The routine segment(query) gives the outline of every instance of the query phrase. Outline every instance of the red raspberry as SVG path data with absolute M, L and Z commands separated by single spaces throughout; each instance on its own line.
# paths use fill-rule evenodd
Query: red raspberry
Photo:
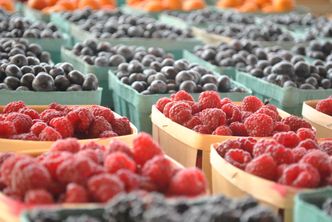
M 35 190 L 30 190 L 25 194 L 24 201 L 27 204 L 37 205 L 46 204 L 50 204 L 54 203 L 54 201 L 52 195 L 47 191 L 43 189 L 33 189 Z
M 309 164 L 316 168 L 319 172 L 322 179 L 326 177 L 331 174 L 332 169 L 330 165 L 329 156 L 325 152 L 318 150 L 313 150 L 304 155 L 300 162 L 300 163 L 304 163 Z
M 49 172 L 53 178 L 56 178 L 56 172 L 60 164 L 65 161 L 72 158 L 73 156 L 72 154 L 68 152 L 58 151 L 49 151 L 51 152 L 47 152 L 39 162 L 46 167 Z
M 172 102 L 173 101 L 194 101 L 193 97 L 190 94 L 183 90 L 181 90 L 176 93 L 171 95 Z
M 116 152 L 122 152 L 126 154 L 128 156 L 132 158 L 133 158 L 133 153 L 130 147 L 125 143 L 119 140 L 112 140 L 112 142 L 108 145 L 107 150 L 107 154 L 110 154 Z
M 94 116 L 90 109 L 86 107 L 80 107 L 76 109 L 75 109 L 67 114 L 67 117 L 74 127 L 75 128 L 75 132 L 79 132 L 83 133 L 87 131 L 92 123 L 94 119 Z
M 54 129 L 54 128 L 51 127 L 47 127 L 43 129 L 39 135 L 39 140 L 42 141 L 55 141 L 57 140 L 62 139 L 62 138 L 61 134 Z
M 254 96 L 246 96 L 242 101 L 241 106 L 241 110 L 250 112 L 254 112 L 253 113 L 260 109 L 264 104 L 261 100 Z
M 12 122 L 8 121 L 0 121 L 0 138 L 9 138 L 14 135 L 16 134 L 16 130 L 15 126 Z
M 280 144 L 276 144 L 278 145 L 273 145 L 267 146 L 265 153 L 270 154 L 278 165 L 285 164 L 290 164 L 294 162 L 294 160 L 291 149 L 289 149 Z
M 199 113 L 201 111 L 199 106 L 198 103 L 192 102 L 193 103 L 190 102 L 186 102 L 188 103 L 192 103 L 190 104 L 192 109 L 192 113 L 193 115 Z
M 332 114 L 332 98 L 327 98 L 329 99 L 320 100 L 316 105 L 316 109 L 319 111 L 331 116 Z
M 205 134 L 211 134 L 212 132 L 212 131 L 208 126 L 204 125 L 199 125 L 195 126 L 192 130 L 198 133 Z
M 175 103 L 174 103 L 172 107 L 170 108 L 169 113 L 169 118 L 173 121 L 177 123 L 182 124 L 186 122 L 191 119 L 192 115 L 192 110 L 190 106 L 187 103 L 179 101 Z
M 30 130 L 31 130 L 31 131 L 34 135 L 39 136 L 39 135 L 43 129 L 45 129 L 47 126 L 47 124 L 43 122 L 37 122 L 33 124 Z
M 230 99 L 226 97 L 227 98 L 223 98 L 220 100 L 221 106 L 222 107 L 227 104 L 232 103 L 234 102 Z
M 214 130 L 212 134 L 215 135 L 228 136 L 232 136 L 232 130 L 227 126 L 220 126 L 218 127 Z
M 314 149 L 318 149 L 319 146 L 318 145 L 316 141 L 309 139 L 308 139 L 301 141 L 298 145 L 298 147 L 302 147 L 308 149 L 306 150 Z
M 2 164 L 9 158 L 13 156 L 15 156 L 15 154 L 13 153 L 7 152 L 3 152 L 1 153 L 0 154 L 0 169 L 1 169 Z M 1 174 L 0 176 L 1 177 Z M 1 178 L 0 179 L 1 181 Z
M 137 171 L 136 170 L 136 165 L 134 161 L 132 159 L 122 152 L 115 152 L 106 156 L 104 163 L 104 166 L 107 172 L 111 174 L 116 173 L 118 170 L 123 169 L 127 169 L 133 172 Z
M 302 158 L 307 152 L 307 151 L 308 150 L 303 147 L 297 147 L 291 150 L 293 156 L 294 162 L 299 162 Z
M 280 117 L 278 113 L 270 109 L 263 106 L 264 107 L 262 107 L 254 113 L 256 113 L 265 114 L 271 117 L 275 122 L 279 120 L 277 119 L 280 119 Z
M 139 190 L 142 190 L 150 192 L 155 192 L 157 191 L 157 187 L 156 186 L 149 178 L 145 177 L 140 177 L 139 180 Z
M 140 184 L 140 178 L 138 175 L 131 171 L 126 169 L 121 169 L 117 171 L 116 174 L 121 181 L 122 181 L 125 186 L 125 190 L 128 192 L 130 192 L 139 188 Z
M 29 132 L 32 125 L 32 119 L 27 115 L 15 112 L 13 112 L 7 115 L 5 120 L 13 123 L 15 127 L 17 134 L 25 133 Z
M 164 97 L 162 98 L 161 98 L 157 101 L 155 105 L 158 110 L 163 113 L 164 108 L 166 105 L 167 104 L 171 102 L 172 100 L 168 98 Z
M 90 141 L 82 145 L 81 146 L 81 150 L 89 149 L 94 150 L 106 151 L 106 149 L 104 145 L 99 144 L 94 141 Z
M 244 170 L 246 166 L 252 159 L 250 153 L 246 151 L 239 149 L 232 149 L 228 151 L 225 156 L 225 160 L 230 163 L 236 167 L 241 169 Z
M 67 105 L 63 105 L 56 103 L 52 103 L 48 105 L 48 109 L 53 109 L 59 111 L 63 111 L 61 112 L 68 113 L 70 111 L 70 107 L 66 106 Z
M 283 119 L 282 118 L 282 123 L 289 125 L 291 130 L 295 132 L 299 129 L 302 128 L 312 128 L 311 124 L 306 121 L 305 120 L 295 116 L 290 116 Z
M 247 138 L 238 138 L 237 141 L 239 141 L 241 144 L 241 149 L 242 149 L 250 153 L 251 154 L 253 154 L 253 150 L 254 146 L 257 142 L 257 140 L 253 138 L 249 138 L 251 137 Z
M 98 136 L 101 138 L 107 138 L 116 137 L 119 135 L 113 131 L 105 131 L 103 132 Z
M 273 132 L 274 130 L 274 133 L 282 132 L 286 132 L 290 131 L 290 129 L 289 125 L 287 125 L 281 122 L 275 122 L 274 128 Z
M 100 116 L 104 117 L 109 123 L 113 123 L 115 116 L 114 118 L 114 114 L 110 108 L 109 110 L 109 108 L 97 105 L 94 105 L 90 107 L 90 108 L 92 112 L 95 117 Z
M 8 103 L 3 109 L 3 113 L 7 113 L 18 112 L 20 109 L 25 107 L 26 106 L 24 102 L 22 101 L 13 101 L 15 102 Z
M 278 113 L 278 110 L 276 106 L 272 104 L 267 104 L 262 107 L 267 108 L 274 111 Z
M 273 119 L 269 116 L 264 114 L 253 114 L 245 120 L 244 124 L 248 132 L 249 136 L 258 137 L 266 137 L 271 136 L 273 131 L 274 125 Z
M 277 165 L 273 158 L 268 154 L 264 154 L 258 157 L 257 157 L 247 164 L 245 171 L 252 174 L 265 179 L 272 180 L 274 180 L 273 181 L 277 179 L 278 173 Z
M 160 155 L 153 158 L 148 161 L 147 161 L 142 170 L 142 175 L 148 178 L 155 184 L 159 191 L 163 192 L 166 191 L 173 175 L 173 165 L 171 161 L 164 156 Z
M 292 164 L 287 167 L 284 171 L 282 176 L 280 177 L 278 182 L 286 185 L 301 188 L 313 188 L 318 186 L 320 182 L 320 177 L 319 173 L 315 168 L 308 164 L 299 163 L 301 164 L 296 163 L 298 164 Z
M 285 146 L 285 147 L 292 148 L 296 147 L 298 145 L 300 141 L 296 133 L 291 131 L 287 132 L 283 132 L 275 134 L 273 137 L 277 142 Z
M 102 151 L 98 150 L 84 149 L 86 150 L 82 150 L 80 151 L 75 155 L 86 157 L 91 159 L 89 160 L 91 160 L 97 164 L 102 164 L 104 160 L 104 153 Z
M 37 136 L 32 133 L 24 133 L 22 134 L 14 135 L 11 137 L 10 138 L 10 139 L 17 140 L 24 140 L 37 141 L 39 140 Z
M 330 156 L 332 156 L 332 141 L 326 141 L 319 144 L 319 149 L 324 152 L 328 154 Z
M 312 129 L 306 128 L 301 128 L 297 130 L 297 134 L 299 138 L 301 141 L 307 139 L 317 140 L 316 139 L 316 134 Z
M 226 115 L 227 119 L 227 121 L 229 124 L 233 122 L 240 122 L 242 118 L 241 112 L 239 108 L 235 104 L 229 103 L 228 103 L 224 105 L 223 104 L 222 109 Z
M 211 131 L 215 130 L 218 126 L 225 125 L 226 123 L 226 115 L 221 109 L 213 108 L 208 108 L 206 109 L 205 109 L 199 113 L 199 117 L 202 123 L 207 126 L 211 129 Z
M 198 100 L 198 104 L 200 108 L 200 110 L 203 110 L 209 108 L 217 108 L 221 109 L 222 106 L 220 97 L 218 93 L 214 91 L 206 91 L 201 93 Z
M 282 164 L 277 166 L 279 167 L 277 168 L 278 172 L 278 178 L 280 178 L 283 174 L 284 170 L 288 167 L 288 164 Z
M 110 174 L 101 174 L 91 177 L 88 181 L 88 188 L 90 192 L 93 196 L 95 201 L 102 202 L 106 202 L 111 199 L 116 195 L 124 191 L 124 185 L 118 177 L 109 175 Z
M 241 113 L 241 122 L 243 122 L 254 113 L 251 112 L 243 111 Z
M 54 109 L 48 109 L 44 110 L 44 111 L 40 113 L 40 116 L 43 121 L 48 124 L 53 118 L 61 117 L 65 115 L 65 113 L 61 111 L 58 111 Z
M 61 134 L 62 138 L 65 138 L 73 136 L 74 132 L 74 128 L 70 121 L 65 117 L 57 117 L 52 119 L 49 124 L 51 126 Z
M 172 107 L 176 102 L 170 102 L 166 104 L 164 108 L 163 113 L 165 116 L 169 118 L 169 114 L 170 110 Z
M 27 107 L 23 107 L 25 108 L 22 108 L 17 112 L 30 116 L 31 119 L 40 119 L 39 113 L 37 111 Z
M 261 139 L 254 145 L 253 150 L 253 156 L 256 157 L 257 157 L 267 152 L 266 151 L 266 150 L 268 146 L 274 146 L 279 144 L 275 141 L 270 139 Z
M 125 117 L 120 117 L 122 118 L 116 118 L 112 124 L 113 131 L 119 136 L 127 135 L 132 134 L 132 131 L 129 120 Z
M 140 133 L 133 141 L 133 150 L 134 160 L 135 160 L 137 164 L 139 164 L 143 166 L 147 161 L 151 159 L 155 156 L 162 155 L 163 153 L 160 147 L 157 143 L 153 141 L 152 137 L 148 134 L 144 133 Z
M 196 168 L 186 168 L 188 169 L 183 169 L 177 172 L 172 178 L 170 182 L 169 188 L 169 192 L 171 195 L 178 196 L 182 196 L 193 197 L 205 194 L 207 190 L 207 182 L 205 177 L 202 171 Z
M 226 153 L 230 150 L 235 149 L 239 149 L 241 148 L 241 144 L 238 140 L 234 139 L 229 139 L 225 141 L 218 145 L 218 148 L 217 146 L 216 150 L 221 157 L 224 157 Z
M 27 159 L 31 159 L 31 157 L 24 155 L 14 155 L 8 158 L 2 163 L 1 168 L 1 178 L 4 183 L 8 186 L 9 186 L 11 181 L 12 171 L 15 166 L 15 164 L 19 162 L 21 160 Z
M 80 144 L 78 140 L 74 138 L 66 138 L 68 139 L 59 140 L 54 143 L 53 144 L 50 149 L 52 151 L 66 151 L 71 153 L 75 153 L 79 151 L 80 149 Z
M 196 126 L 199 125 L 203 124 L 202 123 L 199 117 L 197 116 L 193 116 L 192 118 L 183 124 L 183 126 L 185 126 L 187 128 L 192 129 Z
M 89 202 L 89 199 L 87 190 L 82 186 L 78 184 L 74 183 L 71 183 L 67 185 L 64 200 L 63 202 L 66 203 L 85 203 Z
M 91 124 L 89 128 L 89 137 L 92 138 L 99 138 L 101 133 L 103 133 L 105 131 L 112 131 L 112 127 L 111 125 L 104 117 L 100 116 L 96 116 L 92 123 Z
M 248 136 L 248 133 L 246 128 L 244 124 L 240 122 L 234 122 L 230 124 L 229 127 L 231 130 L 233 134 L 233 136 Z

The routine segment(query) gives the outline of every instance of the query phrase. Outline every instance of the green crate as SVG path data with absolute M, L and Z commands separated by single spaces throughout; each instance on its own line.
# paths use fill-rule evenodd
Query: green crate
M 61 13 L 52 13 L 50 18 L 51 22 L 57 26 L 63 33 L 70 34 L 70 29 L 71 23 L 63 17 Z
M 295 198 L 295 199 L 294 222 L 330 222 L 332 221 L 332 217 L 328 215 L 320 208 L 325 200 L 327 199 L 325 198 L 332 198 L 332 188 L 330 187 L 328 188 L 322 189 L 318 189 L 313 191 L 303 192 L 299 193 Z
M 23 10 L 24 4 L 22 2 L 16 1 L 15 2 L 15 10 L 19 15 L 23 15 Z
M 140 9 L 132 7 L 125 5 L 124 4 L 121 8 L 121 12 L 122 11 L 127 14 L 138 16 L 147 16 L 157 19 L 159 18 L 159 15 L 163 12 L 149 12 L 142 9 Z
M 139 93 L 128 85 L 122 83 L 111 70 L 109 73 L 109 88 L 112 92 L 115 112 L 121 115 L 128 117 L 132 123 L 136 126 L 139 131 L 144 131 L 150 133 L 152 132 L 152 124 L 150 119 L 151 109 L 152 105 L 156 103 L 159 98 L 166 97 L 170 97 L 170 94 L 143 95 Z M 251 90 L 238 83 L 233 81 L 232 84 L 245 88 L 248 91 L 245 93 L 234 92 L 226 93 L 219 93 L 223 98 L 227 97 L 235 101 L 240 101 L 246 96 L 251 94 Z M 199 96 L 199 93 L 193 93 L 192 96 L 197 100 Z
M 65 47 L 62 47 L 61 50 L 61 61 L 63 62 L 67 62 L 73 65 L 74 68 L 79 71 L 83 73 L 87 73 L 84 66 L 85 62 L 79 57 L 75 55 L 74 54 L 71 50 Z
M 254 77 L 248 73 L 237 71 L 236 74 L 236 81 L 244 85 L 252 90 L 254 95 L 258 97 L 263 100 L 269 100 L 273 104 L 277 106 L 287 112 L 293 114 L 297 115 L 301 115 L 302 105 L 304 101 L 309 100 L 318 99 L 322 99 L 332 95 L 332 89 L 320 90 L 306 90 L 295 88 L 283 88 L 277 85 L 268 82 L 259 78 Z
M 30 7 L 25 4 L 23 4 L 23 15 L 27 18 L 33 21 L 40 21 L 45 22 L 47 23 L 51 21 L 50 15 L 42 12 L 42 11 L 34 9 Z
M 0 90 L 0 105 L 5 105 L 11 102 L 16 101 L 24 101 L 28 105 L 47 105 L 54 102 L 67 105 L 79 105 L 96 104 L 100 105 L 101 103 L 102 92 L 103 90 L 102 88 L 98 88 L 98 90 L 94 91 L 56 91 L 46 92 L 24 91 Z

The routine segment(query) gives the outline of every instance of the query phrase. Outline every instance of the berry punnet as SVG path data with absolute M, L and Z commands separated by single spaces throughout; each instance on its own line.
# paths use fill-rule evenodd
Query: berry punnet
M 156 103 L 156 108 L 173 121 L 197 132 L 205 134 L 209 134 L 225 136 L 240 136 L 263 137 L 271 137 L 275 134 L 281 132 L 292 132 L 296 135 L 296 131 L 301 128 L 306 128 L 311 132 L 307 133 L 305 129 L 303 129 L 297 133 L 302 137 L 311 137 L 315 135 L 311 130 L 311 125 L 307 121 L 295 116 L 290 116 L 283 118 L 279 115 L 276 107 L 270 104 L 265 105 L 261 100 L 254 96 L 248 96 L 244 98 L 240 105 L 235 104 L 229 98 L 221 98 L 217 92 L 213 91 L 206 91 L 201 93 L 197 102 L 194 101 L 190 94 L 182 90 L 174 94 L 169 98 L 161 98 Z M 290 138 L 294 134 L 290 134 Z
M 314 188 L 332 185 L 332 172 L 331 141 L 326 141 L 318 143 L 315 137 L 310 139 L 301 137 L 305 130 L 309 136 L 308 128 L 299 128 L 296 133 L 291 131 L 276 133 L 273 138 L 259 139 L 249 138 L 245 139 L 241 138 L 227 140 L 216 147 L 218 154 L 231 164 L 249 173 L 262 178 L 274 181 L 281 184 L 301 188 Z M 306 144 L 314 144 L 314 146 L 310 146 Z M 314 135 L 314 131 L 310 134 Z
M 54 103 L 49 105 L 46 109 L 39 113 L 25 105 L 22 101 L 16 101 L 8 104 L 4 107 L 3 111 L 0 115 L 0 138 L 23 140 L 48 141 L 53 141 L 73 137 L 80 139 L 87 139 L 113 137 L 132 134 L 132 130 L 128 119 L 124 117 L 115 117 L 113 112 L 108 108 L 97 105 L 87 106 L 67 106 Z
M 77 139 L 71 138 L 56 141 L 52 146 L 49 151 L 36 157 L 27 156 L 22 154 L 0 153 L 0 163 L 2 192 L 11 198 L 31 204 L 72 203 L 107 202 L 119 193 L 135 191 L 152 191 L 161 193 L 169 197 L 194 197 L 205 194 L 207 190 L 207 181 L 202 171 L 196 168 L 181 168 L 165 155 L 158 144 L 147 134 L 141 133 L 134 140 L 132 149 L 123 142 L 115 140 L 105 146 L 91 142 L 81 145 Z

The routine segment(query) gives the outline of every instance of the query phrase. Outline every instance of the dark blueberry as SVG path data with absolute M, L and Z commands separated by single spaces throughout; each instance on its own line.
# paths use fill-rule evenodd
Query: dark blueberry
M 286 80 L 288 81 L 284 82 L 283 87 L 285 88 L 290 87 L 297 88 L 296 82 L 295 84 L 294 82 L 290 80 Z
M 331 88 L 331 81 L 328 79 L 322 79 L 320 84 L 324 89 L 328 89 Z
M 271 65 L 270 64 L 267 60 L 259 60 L 256 65 L 256 68 L 263 70 L 267 67 Z
M 305 83 L 300 85 L 300 89 L 307 89 L 305 90 L 310 89 L 312 90 L 316 88 L 312 85 L 307 83 Z
M 40 60 L 39 59 L 35 57 L 29 56 L 28 58 L 27 56 L 27 61 L 29 66 L 37 65 L 40 64 Z
M 29 91 L 30 89 L 28 87 L 24 86 L 18 86 L 20 87 L 16 88 L 16 91 Z
M 180 90 L 185 90 L 186 92 L 193 93 L 196 91 L 196 83 L 194 81 L 190 80 L 185 80 L 187 81 L 184 81 L 180 84 L 179 89 Z
M 56 76 L 63 75 L 65 74 L 63 69 L 60 67 L 53 67 L 49 72 L 49 73 L 54 79 Z
M 33 44 L 29 44 L 28 50 L 35 54 L 37 56 L 41 55 L 42 51 L 42 49 L 40 45 L 32 43 Z
M 272 72 L 279 75 L 287 75 L 291 76 L 294 75 L 295 71 L 293 65 L 291 63 L 287 62 L 282 62 L 278 63 L 272 67 Z
M 229 77 L 227 76 L 221 76 L 220 78 L 219 76 L 218 83 L 218 91 L 221 92 L 228 92 L 231 88 L 231 81 Z
M 264 74 L 262 70 L 257 68 L 255 68 L 251 70 L 250 73 L 252 75 L 256 77 L 260 78 L 264 76 Z
M 258 61 L 256 56 L 252 54 L 250 54 L 247 58 L 247 62 L 248 64 L 253 66 L 256 65 L 257 61 Z
M 96 90 L 98 89 L 98 85 L 99 85 L 97 77 L 93 74 L 90 73 L 86 75 L 84 81 L 82 85 L 82 89 L 85 90 Z
M 109 66 L 109 62 L 107 57 L 102 56 L 98 56 L 95 60 L 95 62 L 94 62 L 96 66 L 102 67 L 106 67 Z
M 55 89 L 55 85 L 54 80 L 50 75 L 44 72 L 41 72 L 35 77 L 32 83 L 32 88 L 36 91 L 52 91 Z
M 128 63 L 122 63 L 118 65 L 118 70 L 123 72 L 127 72 L 128 70 Z
M 51 60 L 51 56 L 49 52 L 44 51 L 40 56 L 40 61 L 42 62 L 46 62 L 47 63 Z
M 82 73 L 76 70 L 71 71 L 68 75 L 68 77 L 67 77 L 72 84 L 76 84 L 81 86 L 82 85 L 84 81 L 84 77 Z
M 130 62 L 128 66 L 128 72 L 131 73 L 142 73 L 144 69 L 143 65 L 141 63 L 137 62 Z
M 267 75 L 271 74 L 272 70 L 272 68 L 273 67 L 269 66 L 265 68 L 264 67 L 263 74 L 265 76 L 269 76 Z
M 10 64 L 6 67 L 5 71 L 7 76 L 12 76 L 17 78 L 21 78 L 22 74 L 21 70 L 20 69 L 17 65 L 11 64 Z
M 167 58 L 163 60 L 161 64 L 162 67 L 171 66 L 175 65 L 174 64 L 174 60 L 170 58 Z
M 9 90 L 9 86 L 8 88 L 7 84 L 4 83 L 0 83 L 0 90 Z
M 75 69 L 73 67 L 70 63 L 64 62 L 66 63 L 62 63 L 58 66 L 63 69 L 66 74 L 68 74 Z
M 89 39 L 82 42 L 82 43 L 84 46 L 89 47 L 91 50 L 96 51 L 97 49 L 97 45 L 98 47 L 96 40 L 92 39 Z
M 186 71 L 182 71 L 178 73 L 175 78 L 176 84 L 179 85 L 184 81 L 189 80 L 194 80 L 195 78 L 195 77 Z
M 166 93 L 167 91 L 167 84 L 163 81 L 159 80 L 155 80 L 150 84 L 149 91 L 152 93 Z
M 27 59 L 24 55 L 18 54 L 19 55 L 12 56 L 10 59 L 10 63 L 17 65 L 18 67 L 22 67 L 23 66 L 28 65 L 28 63 Z
M 134 56 L 134 54 L 133 50 L 129 49 L 129 47 L 125 46 L 120 46 L 117 50 L 117 54 L 119 54 L 123 56 L 127 61 L 131 60 Z
M 32 90 L 32 83 L 35 77 L 34 74 L 30 73 L 27 73 L 25 74 L 21 77 L 20 82 L 22 86 L 25 86 Z
M 40 65 L 36 65 L 32 67 L 33 71 L 33 72 L 36 76 L 37 74 L 42 72 L 46 72 L 46 69 Z
M 175 78 L 177 74 L 177 72 L 174 67 L 170 66 L 165 66 L 161 69 L 161 73 L 162 73 L 167 77 L 165 78 L 171 79 L 175 79 Z
M 282 61 L 283 59 L 281 57 L 277 56 L 271 56 L 268 60 L 272 66 Z
M 217 76 L 215 76 L 211 74 L 207 74 L 203 76 L 202 76 L 200 80 L 200 84 L 203 85 L 205 85 L 207 83 L 211 83 L 215 85 L 219 84 L 218 83 L 218 81 L 216 77 Z
M 294 70 L 296 75 L 302 77 L 306 77 L 310 76 L 310 67 L 306 62 L 300 61 L 301 62 L 297 62 L 294 66 Z
M 14 90 L 18 87 L 20 86 L 20 80 L 17 78 L 13 76 L 9 76 L 5 78 L 4 81 L 4 82 L 10 89 Z
M 241 215 L 240 222 L 281 222 L 281 219 L 271 210 L 267 208 L 259 206 L 249 209 L 246 211 Z
M 172 90 L 176 90 L 177 88 L 176 84 L 172 83 L 168 83 L 167 86 L 168 91 Z
M 132 83 L 131 86 L 131 87 L 137 91 L 137 92 L 141 92 L 145 90 L 146 88 L 144 84 L 140 81 L 136 81 Z
M 157 71 L 158 73 L 160 71 L 162 67 L 160 63 L 156 61 L 153 61 L 150 65 L 149 67 Z
M 203 85 L 203 91 L 218 91 L 218 88 L 216 84 L 211 83 L 207 83 Z
M 112 66 L 117 66 L 121 64 L 126 62 L 126 60 L 123 56 L 119 55 L 114 55 L 110 57 L 109 61 L 109 65 Z
M 82 87 L 80 85 L 76 84 L 73 84 L 69 86 L 66 90 L 67 91 L 82 91 Z
M 178 71 L 187 70 L 188 68 L 188 63 L 186 61 L 182 60 L 178 60 L 174 62 L 174 69 L 175 67 Z

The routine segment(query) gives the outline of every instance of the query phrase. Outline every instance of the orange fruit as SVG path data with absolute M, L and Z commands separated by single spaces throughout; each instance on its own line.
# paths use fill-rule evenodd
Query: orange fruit
M 108 5 L 114 5 L 112 6 L 116 5 L 116 1 L 112 0 L 98 0 L 98 1 L 101 6 Z
M 243 0 L 219 0 L 217 3 L 217 7 L 222 8 L 230 8 L 237 7 L 243 4 Z
M 32 8 L 40 10 L 48 6 L 48 3 L 44 0 L 28 0 L 27 5 Z
M 153 1 L 148 1 L 144 6 L 144 10 L 151 12 L 159 12 L 165 9 L 161 1 L 155 0 L 151 0 Z
M 182 10 L 182 0 L 164 0 L 163 3 L 164 8 L 168 10 Z
M 201 9 L 206 7 L 205 1 L 203 0 L 185 0 L 183 4 L 183 10 L 185 11 L 189 11 Z
M 6 10 L 6 11 L 13 12 L 15 9 L 14 2 L 11 0 L 2 0 L 4 1 L 0 1 L 0 7 Z
M 58 6 L 61 8 L 63 8 L 67 11 L 71 11 L 76 9 L 78 5 L 77 1 L 75 0 L 59 0 L 57 4 L 55 5 Z
M 94 10 L 99 9 L 100 9 L 100 5 L 98 1 L 96 0 L 79 0 L 78 7 L 80 9 L 87 8 L 96 9 Z
M 49 6 L 53 6 L 59 1 L 57 0 L 47 0 L 47 5 Z
M 268 4 L 271 4 L 272 0 L 254 0 L 254 1 L 256 4 L 257 5 L 260 7 L 263 7 Z
M 293 0 L 273 0 L 272 5 L 273 3 L 274 10 L 277 12 L 282 12 L 289 11 L 293 9 L 294 9 L 295 5 L 295 1 Z
M 258 5 L 254 2 L 248 1 L 247 0 L 244 4 L 237 8 L 239 12 L 255 12 L 259 10 L 259 9 Z
M 267 4 L 263 6 L 261 10 L 263 11 L 261 12 L 267 13 L 271 13 L 275 12 L 274 8 L 272 4 Z

